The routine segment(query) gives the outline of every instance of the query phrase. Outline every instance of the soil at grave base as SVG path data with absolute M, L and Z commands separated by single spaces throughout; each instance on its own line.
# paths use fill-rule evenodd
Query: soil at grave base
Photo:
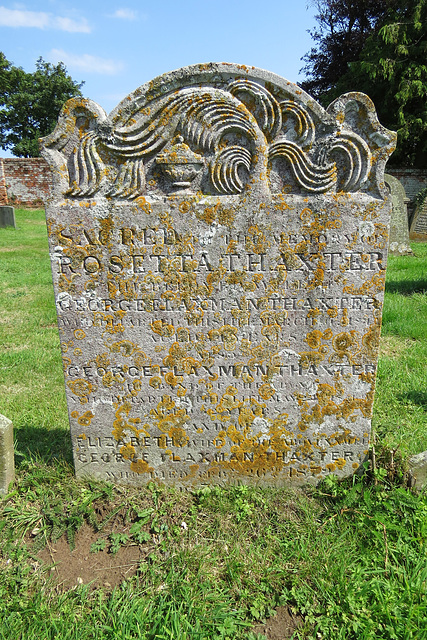
M 275 615 L 267 620 L 265 624 L 258 624 L 251 630 L 256 634 L 262 634 L 269 640 L 289 640 L 300 625 L 302 624 L 303 620 L 300 616 L 292 614 L 292 612 L 285 606 L 277 607 Z
M 100 536 L 88 525 L 84 524 L 75 536 L 75 547 L 72 551 L 65 536 L 47 546 L 37 554 L 43 564 L 51 566 L 51 576 L 59 589 L 65 591 L 73 588 L 80 584 L 90 585 L 90 589 L 102 588 L 107 592 L 133 576 L 137 571 L 139 564 L 146 558 L 147 552 L 136 546 L 123 546 L 114 554 L 108 553 L 107 549 L 93 553 L 89 552 L 91 545 L 97 541 Z
M 90 552 L 91 545 L 98 540 L 99 536 L 89 525 L 84 524 L 75 536 L 75 546 L 72 550 L 65 536 L 47 546 L 37 554 L 40 561 L 45 565 L 50 567 L 51 576 L 60 592 L 72 589 L 81 584 L 89 585 L 91 590 L 102 588 L 107 593 L 136 574 L 139 565 L 147 556 L 152 549 L 143 549 L 137 546 L 125 546 L 120 548 L 116 554 L 109 553 L 107 549 L 94 553 Z M 268 619 L 265 624 L 258 624 L 253 627 L 252 631 L 257 634 L 263 634 L 267 640 L 289 640 L 303 620 L 300 616 L 292 614 L 287 607 L 278 607 L 274 616 Z

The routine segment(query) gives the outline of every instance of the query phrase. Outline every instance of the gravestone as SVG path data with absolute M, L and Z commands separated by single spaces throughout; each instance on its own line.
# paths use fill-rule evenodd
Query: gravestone
M 14 456 L 13 425 L 12 421 L 0 414 L 0 496 L 5 496 L 8 492 L 8 487 L 15 477 Z
M 340 97 L 325 110 L 295 85 L 266 71 L 222 63 L 197 65 L 169 73 L 146 84 L 127 97 L 109 116 L 91 100 L 75 98 L 65 104 L 55 131 L 43 141 L 43 154 L 53 170 L 54 186 L 46 209 L 76 473 L 136 485 L 152 480 L 188 487 L 212 483 L 242 482 L 268 485 L 317 481 L 330 472 L 345 476 L 357 469 L 367 455 L 381 319 L 391 203 L 384 184 L 384 166 L 395 145 L 395 135 L 380 126 L 371 100 L 355 92 Z
M 0 206 L 0 228 L 12 227 L 16 228 L 14 210 L 14 206 Z
M 395 255 L 405 255 L 412 254 L 412 250 L 410 246 L 409 237 L 408 214 L 407 205 L 409 200 L 406 196 L 405 189 L 399 180 L 393 176 L 385 173 L 385 183 L 389 186 L 391 194 L 392 206 L 389 237 L 389 252 Z
M 424 489 L 427 485 L 427 451 L 424 451 L 409 458 L 409 468 L 412 480 L 412 486 L 415 486 L 419 490 Z
M 410 227 L 409 236 L 411 240 L 423 242 L 427 242 L 427 198 L 425 198 L 421 205 L 417 205 L 414 212 L 411 223 Z

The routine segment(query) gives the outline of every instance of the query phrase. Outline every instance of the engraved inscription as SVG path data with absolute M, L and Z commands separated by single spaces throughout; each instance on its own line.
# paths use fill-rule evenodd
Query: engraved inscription
M 349 475 L 363 462 L 368 448 L 387 257 L 389 204 L 383 182 L 384 166 L 396 138 L 379 124 L 371 101 L 361 94 L 346 94 L 324 110 L 293 85 L 266 72 L 223 64 L 198 66 L 167 75 L 140 88 L 108 116 L 91 100 L 74 99 L 65 106 L 55 131 L 44 140 L 43 153 L 54 170 L 55 179 L 47 214 L 51 257 L 76 473 L 134 484 L 155 480 L 187 487 L 210 483 L 245 482 L 259 484 L 317 481 L 327 474 Z

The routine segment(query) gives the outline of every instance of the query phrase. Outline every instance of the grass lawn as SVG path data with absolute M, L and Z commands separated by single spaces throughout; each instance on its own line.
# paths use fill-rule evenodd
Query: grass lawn
M 390 255 L 387 273 L 377 390 L 374 408 L 373 424 L 381 441 L 392 448 L 398 447 L 405 456 L 412 455 L 427 449 L 427 243 L 412 243 L 414 256 L 396 257 Z
M 402 485 L 405 467 L 399 462 L 427 448 L 427 244 L 413 244 L 414 256 L 389 258 L 378 378 L 373 420 L 378 468 L 365 477 L 338 483 L 332 475 L 319 488 L 294 491 L 290 489 L 208 488 L 185 494 L 153 485 L 139 490 L 74 479 L 46 232 L 43 211 L 17 210 L 17 229 L 0 229 L 0 412 L 14 421 L 16 445 L 17 480 L 8 498 L 0 504 L 0 638 L 28 640 L 62 639 L 67 640 L 170 640 L 261 639 L 260 627 L 253 627 L 284 607 L 302 617 L 294 638 L 320 640 L 427 639 L 427 495 L 408 492 Z M 63 558 L 63 584 L 54 581 L 45 563 L 52 565 Z M 100 567 L 93 570 L 96 589 L 87 584 L 85 570 L 96 561 Z

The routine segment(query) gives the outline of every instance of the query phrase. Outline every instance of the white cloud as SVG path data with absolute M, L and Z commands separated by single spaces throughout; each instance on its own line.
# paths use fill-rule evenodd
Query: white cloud
M 137 19 L 137 12 L 131 9 L 125 8 L 120 8 L 115 11 L 110 17 L 128 20 L 132 21 Z
M 17 9 L 9 9 L 0 5 L 0 26 L 15 27 L 15 28 L 24 27 L 29 27 L 41 29 L 56 29 L 69 32 L 91 33 L 91 28 L 84 17 L 78 21 L 65 17 L 55 16 L 51 13 L 30 11 Z
M 19 27 L 24 27 L 47 28 L 49 20 L 49 14 L 42 12 L 37 12 L 18 10 L 10 10 L 0 5 L 0 26 Z
M 70 54 L 62 50 L 54 49 L 50 52 L 49 59 L 56 62 L 62 61 L 68 68 L 90 73 L 96 73 L 104 75 L 114 75 L 123 70 L 124 66 L 122 62 L 91 55 L 89 54 Z
M 85 18 L 83 18 L 78 22 L 70 18 L 64 17 L 54 17 L 52 20 L 52 26 L 64 31 L 71 32 L 75 32 L 90 33 L 91 29 Z

